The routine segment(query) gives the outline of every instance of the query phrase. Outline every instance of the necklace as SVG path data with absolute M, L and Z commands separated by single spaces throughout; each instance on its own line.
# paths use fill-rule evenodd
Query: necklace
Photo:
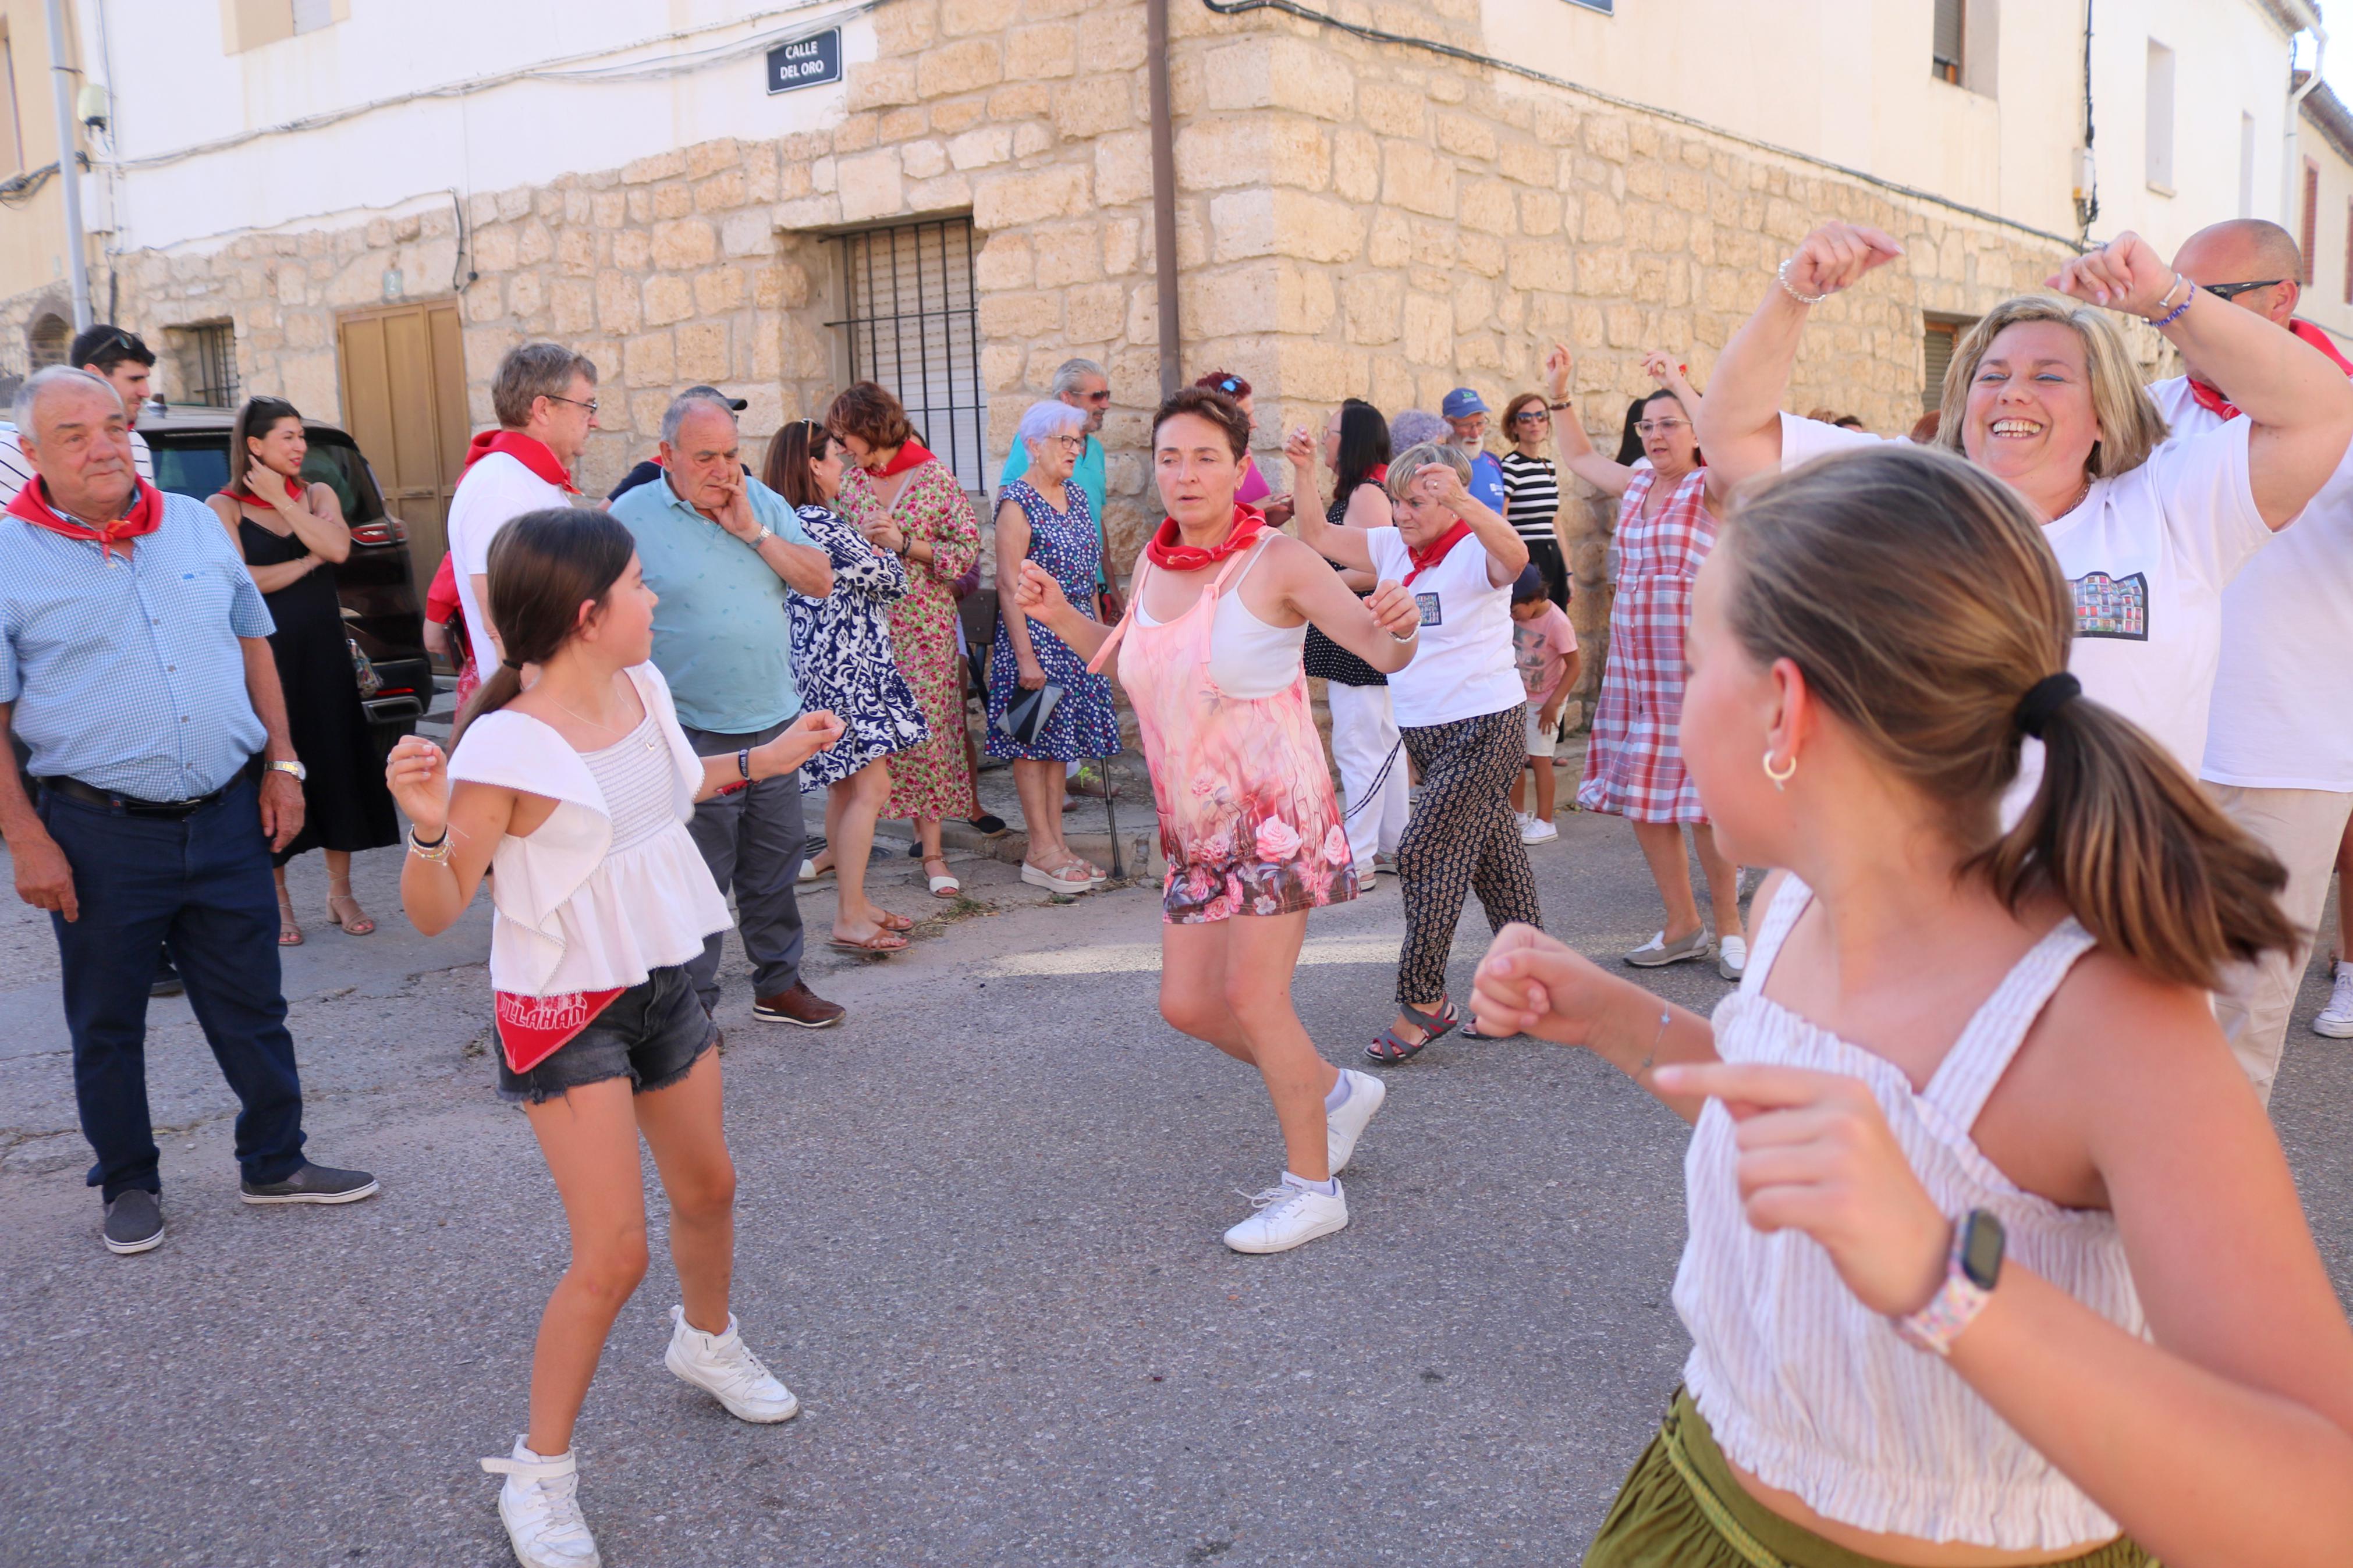
M 2051 521 L 2055 521 L 2071 513 L 2084 500 L 2094 481 L 2091 477 L 2087 474 L 2081 488 L 2071 501 L 2063 508 L 2052 514 Z
M 563 711 L 579 722 L 604 732 L 622 734 L 625 738 L 628 731 L 620 725 L 603 722 L 586 718 L 551 696 L 549 700 Z M 649 738 L 645 748 L 649 751 L 655 749 L 656 741 Z

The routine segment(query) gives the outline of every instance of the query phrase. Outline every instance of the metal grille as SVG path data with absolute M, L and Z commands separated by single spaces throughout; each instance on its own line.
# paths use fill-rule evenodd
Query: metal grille
M 186 347 L 183 357 L 190 374 L 189 399 L 199 405 L 233 409 L 238 403 L 238 389 L 233 325 L 227 321 L 195 325 L 185 329 Z
M 920 438 L 971 491 L 987 493 L 984 462 L 987 410 L 980 382 L 971 223 L 964 217 L 879 227 L 839 235 L 847 319 L 827 323 L 846 331 L 851 380 L 874 380 L 899 396 Z

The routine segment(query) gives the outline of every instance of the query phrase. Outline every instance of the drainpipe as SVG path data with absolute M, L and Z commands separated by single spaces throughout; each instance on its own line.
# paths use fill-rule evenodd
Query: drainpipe
M 68 62 L 64 13 L 61 0 L 47 0 L 46 9 L 51 66 L 58 175 L 61 185 L 74 322 L 78 333 L 92 324 L 75 132 L 76 74 Z
M 2328 36 L 2316 11 L 2305 0 L 2287 0 L 2286 7 L 2300 25 L 2299 30 L 2312 33 L 2315 42 L 2315 54 L 2306 83 L 2291 89 L 2286 99 L 2284 133 L 2282 226 L 2294 234 L 2300 234 L 2301 215 L 2300 205 L 2301 187 L 2299 160 L 2297 154 L 2300 110 L 2304 100 L 2320 85 Z M 2304 258 L 2308 268 L 2315 265 L 2313 257 Z
M 1161 396 L 1172 395 L 1182 384 L 1176 257 L 1176 182 L 1173 156 L 1173 127 L 1170 100 L 1168 0 L 1145 0 L 1147 28 L 1147 58 Z

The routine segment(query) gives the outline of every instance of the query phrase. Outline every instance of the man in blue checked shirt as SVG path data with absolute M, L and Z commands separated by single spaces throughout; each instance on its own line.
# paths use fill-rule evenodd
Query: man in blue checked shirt
M 0 822 L 22 900 L 53 912 L 81 1125 L 98 1157 L 87 1182 L 102 1189 L 105 1245 L 119 1255 L 150 1250 L 163 1239 L 158 1160 L 146 1100 L 143 1051 L 148 990 L 160 942 L 181 970 L 196 1016 L 241 1108 L 235 1130 L 244 1202 L 259 1205 L 349 1203 L 378 1190 L 372 1175 L 313 1165 L 302 1156 L 301 1093 L 281 990 L 270 852 L 301 831 L 303 771 L 291 748 L 263 601 L 220 524 L 200 502 L 158 491 L 135 477 L 125 409 L 107 382 L 77 369 L 51 367 L 26 382 L 13 410 L 24 453 L 36 475 L 0 517 L 0 730 L 12 723 L 29 751 L 36 801 L 10 756 L 0 762 Z

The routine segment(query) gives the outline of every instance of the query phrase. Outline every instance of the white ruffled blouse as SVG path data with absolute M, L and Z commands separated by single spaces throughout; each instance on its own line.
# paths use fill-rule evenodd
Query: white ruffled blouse
M 533 834 L 503 837 L 492 856 L 494 921 L 489 969 L 495 990 L 540 996 L 632 986 L 643 983 L 654 968 L 682 964 L 700 953 L 708 936 L 733 924 L 727 906 L 686 826 L 704 770 L 678 724 L 668 684 L 649 661 L 628 671 L 663 740 L 674 773 L 674 820 L 642 842 L 614 851 L 612 816 L 595 777 L 580 754 L 550 725 L 510 708 L 487 714 L 469 726 L 448 767 L 451 779 L 503 787 L 555 800 L 555 809 Z

